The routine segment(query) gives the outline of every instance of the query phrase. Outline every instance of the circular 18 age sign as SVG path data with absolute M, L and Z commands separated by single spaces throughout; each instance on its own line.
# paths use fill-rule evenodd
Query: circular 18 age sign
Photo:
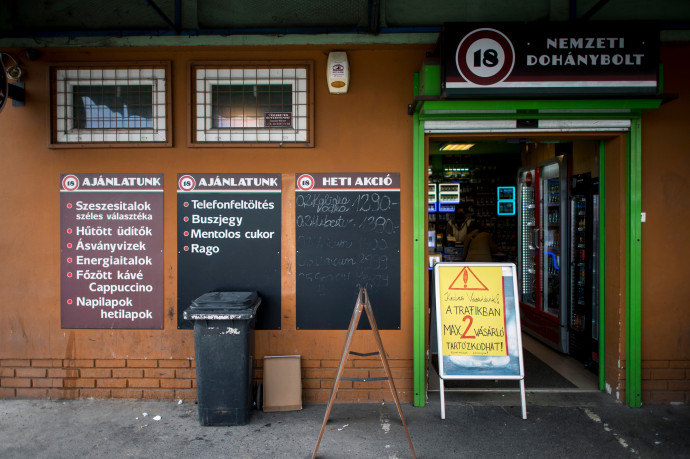
M 456 65 L 463 78 L 471 83 L 484 86 L 496 84 L 506 79 L 512 71 L 515 61 L 515 54 L 513 46 L 507 36 L 497 30 L 488 28 L 483 28 L 472 31 L 463 38 L 458 46 L 456 53 Z
M 303 174 L 298 177 L 297 182 L 297 186 L 299 190 L 304 191 L 308 191 L 312 189 L 315 185 L 315 180 L 311 175 L 307 174 Z
M 194 177 L 190 175 L 182 175 L 178 180 L 178 190 L 183 191 L 190 191 L 194 190 L 196 186 L 196 182 Z
M 73 175 L 66 175 L 62 180 L 62 188 L 66 191 L 76 191 L 79 187 L 79 179 L 77 176 Z

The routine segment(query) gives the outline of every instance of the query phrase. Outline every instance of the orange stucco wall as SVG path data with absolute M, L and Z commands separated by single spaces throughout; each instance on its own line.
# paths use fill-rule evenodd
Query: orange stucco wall
M 195 399 L 195 384 L 193 331 L 177 330 L 176 180 L 177 172 L 265 172 L 282 174 L 282 326 L 280 331 L 259 331 L 255 333 L 256 379 L 261 378 L 261 356 L 301 354 L 303 393 L 306 401 L 326 401 L 341 354 L 346 332 L 296 330 L 293 174 L 304 171 L 399 172 L 401 179 L 401 330 L 381 332 L 401 398 L 412 399 L 412 176 L 412 119 L 407 113 L 407 104 L 411 103 L 413 74 L 418 71 L 430 46 L 345 46 L 351 67 L 351 89 L 347 95 L 328 95 L 325 80 L 327 52 L 334 48 L 318 46 L 276 48 L 158 48 L 46 49 L 40 60 L 24 63 L 27 99 L 25 107 L 6 106 L 0 116 L 0 150 L 5 178 L 1 202 L 0 247 L 3 262 L 0 269 L 0 397 L 65 397 Z M 164 330 L 73 330 L 60 328 L 59 174 L 67 172 L 148 172 L 165 174 L 164 293 Z M 690 253 L 688 237 L 690 181 L 690 45 L 663 44 L 661 56 L 664 66 L 664 92 L 677 94 L 676 99 L 642 117 L 642 208 L 648 219 L 642 226 L 642 392 L 643 403 L 690 402 L 690 286 L 684 272 Z M 314 60 L 315 148 L 192 148 L 188 146 L 189 61 L 286 60 Z M 172 148 L 48 148 L 48 63 L 83 62 L 172 61 Z M 625 244 L 626 144 L 624 135 L 613 134 L 607 138 L 607 360 L 606 379 L 613 394 L 622 399 L 625 389 Z M 389 398 L 382 383 L 343 383 L 340 392 L 342 400 L 380 400 Z M 363 377 L 380 375 L 377 359 L 353 360 L 353 371 Z M 374 342 L 366 331 L 356 334 L 356 350 L 373 350 Z
M 626 253 L 626 184 L 627 144 L 624 136 L 617 136 L 606 142 L 606 269 L 604 285 L 600 287 L 605 290 L 605 333 L 605 345 L 604 356 L 606 364 L 605 375 L 606 390 L 621 401 L 625 399 L 625 341 Z
M 195 396 L 193 331 L 177 329 L 176 174 L 180 172 L 218 173 L 251 172 L 281 173 L 283 178 L 282 209 L 282 330 L 256 332 L 254 353 L 258 361 L 257 379 L 261 377 L 261 358 L 266 355 L 302 354 L 305 399 L 326 401 L 344 345 L 346 331 L 297 331 L 295 317 L 294 174 L 298 172 L 399 172 L 401 179 L 401 219 L 404 223 L 401 230 L 401 330 L 380 332 L 402 399 L 412 399 L 412 365 L 411 238 L 411 187 L 412 117 L 407 114 L 407 103 L 411 103 L 413 75 L 420 67 L 428 47 L 356 47 L 347 49 L 351 72 L 351 86 L 348 95 L 329 95 L 326 83 L 326 63 L 329 47 L 200 49 L 190 48 L 46 50 L 39 61 L 25 63 L 26 107 L 6 106 L 0 116 L 1 150 L 7 181 L 0 206 L 3 214 L 0 247 L 4 262 L 0 268 L 0 289 L 3 298 L 0 325 L 1 396 L 166 398 Z M 163 330 L 77 330 L 60 328 L 59 174 L 69 172 L 141 172 L 164 173 L 164 296 L 165 322 Z M 309 60 L 314 61 L 315 148 L 188 148 L 188 61 Z M 173 148 L 48 148 L 48 63 L 79 62 L 172 61 Z M 381 383 L 343 383 L 340 391 L 344 400 L 379 400 L 388 398 Z M 369 358 L 351 362 L 361 377 L 378 376 L 380 361 Z M 375 350 L 375 343 L 368 332 L 358 332 L 353 350 Z
M 660 108 L 642 118 L 642 211 L 646 213 L 646 222 L 642 224 L 642 398 L 645 403 L 690 402 L 690 307 L 688 303 L 690 292 L 686 266 L 690 257 L 690 241 L 687 230 L 690 224 L 690 128 L 690 45 L 669 44 L 661 48 L 664 73 L 664 92 L 677 97 Z

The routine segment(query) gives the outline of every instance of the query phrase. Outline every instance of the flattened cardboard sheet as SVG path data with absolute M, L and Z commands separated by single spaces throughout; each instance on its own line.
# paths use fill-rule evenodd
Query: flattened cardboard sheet
M 302 410 L 301 360 L 301 355 L 290 355 L 288 356 L 268 356 L 264 357 L 263 379 L 263 412 L 270 412 Z

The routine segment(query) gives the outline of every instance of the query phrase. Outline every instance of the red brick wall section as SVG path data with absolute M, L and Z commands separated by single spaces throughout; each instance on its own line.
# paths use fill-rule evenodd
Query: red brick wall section
M 656 361 L 642 361 L 642 402 L 650 404 L 690 403 L 690 361 L 666 360 L 660 360 Z
M 302 377 L 303 399 L 304 403 L 325 403 L 329 400 L 340 362 L 339 360 L 302 360 Z M 341 402 L 371 402 L 394 401 L 387 381 L 354 382 L 350 381 L 341 381 L 338 389 L 336 401 Z M 412 360 L 388 360 L 396 389 L 401 402 L 411 402 L 413 398 L 413 377 Z M 383 377 L 387 376 L 379 358 L 363 358 L 347 360 L 342 376 L 357 378 L 367 378 Z
M 0 361 L 0 398 L 103 399 L 132 399 L 175 400 L 196 401 L 195 365 L 193 360 L 89 359 L 9 359 Z
M 119 399 L 174 400 L 197 401 L 195 360 L 89 359 L 6 359 L 0 361 L 0 398 L 75 399 Z M 340 361 L 335 360 L 302 360 L 303 403 L 324 403 L 328 401 Z M 387 381 L 358 382 L 342 381 L 338 390 L 337 402 L 371 402 L 394 401 Z M 388 360 L 400 401 L 411 402 L 413 393 L 413 377 L 412 362 L 408 360 Z M 347 361 L 343 376 L 362 378 L 384 377 L 385 372 L 379 359 L 356 359 Z M 263 378 L 263 361 L 257 359 L 253 377 L 258 384 Z

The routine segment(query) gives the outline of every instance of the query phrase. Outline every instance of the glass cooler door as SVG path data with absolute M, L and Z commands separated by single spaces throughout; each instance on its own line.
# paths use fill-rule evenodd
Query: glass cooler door
M 562 352 L 567 352 L 568 346 L 566 316 L 568 274 L 567 251 L 568 215 L 567 200 L 568 190 L 567 169 L 562 156 L 527 168 L 521 169 L 518 174 L 518 198 L 520 199 L 518 225 L 519 250 L 518 267 L 520 300 L 523 329 L 550 346 Z
M 559 165 L 555 163 L 543 167 L 541 175 L 541 186 L 543 191 L 541 228 L 543 228 L 543 250 L 541 256 L 541 264 L 543 268 L 542 289 L 544 293 L 543 304 L 543 311 L 555 318 L 560 319 L 560 315 L 562 303 L 561 292 L 562 275 L 561 252 L 561 228 L 563 208 L 562 203 L 562 194 Z
M 571 276 L 571 300 L 570 327 L 573 331 L 581 333 L 585 331 L 587 314 L 587 295 L 588 291 L 586 283 L 586 261 L 588 257 L 586 239 L 586 217 L 587 203 L 584 196 L 574 196 L 571 202 L 571 217 L 572 221 L 571 236 L 571 263 L 572 267 Z
M 520 171 L 518 179 L 518 272 L 520 301 L 533 307 L 537 305 L 537 268 L 536 264 L 537 256 L 538 230 L 536 225 L 537 219 L 537 208 L 535 198 L 535 169 L 527 169 Z

